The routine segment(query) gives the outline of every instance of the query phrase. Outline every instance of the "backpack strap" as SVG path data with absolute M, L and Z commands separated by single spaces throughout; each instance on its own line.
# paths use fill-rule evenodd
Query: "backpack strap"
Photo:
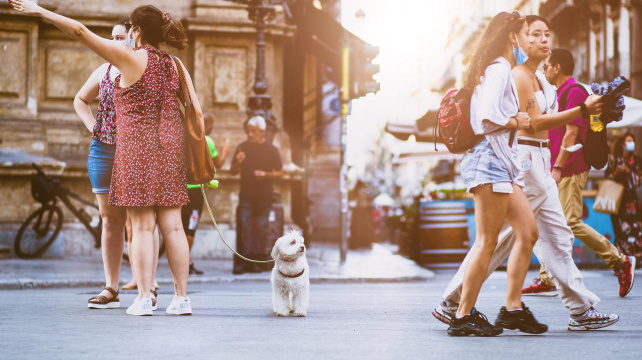
M 567 110 L 566 105 L 568 94 L 569 93 L 571 89 L 576 88 L 581 89 L 585 94 L 586 92 L 587 96 L 589 95 L 584 86 L 578 83 L 576 83 L 571 85 L 564 90 L 560 96 L 560 109 L 565 109 L 560 111 L 562 111 Z
M 576 83 L 571 85 L 564 90 L 560 96 L 560 100 L 559 107 L 560 111 L 564 111 L 568 109 L 566 109 L 567 98 L 569 93 L 571 89 L 576 88 L 581 90 L 588 95 L 589 95 L 584 86 L 578 83 Z M 581 134 L 578 133 L 579 137 L 578 135 L 577 141 L 581 144 L 584 145 Z M 588 132 L 588 128 L 587 126 L 587 131 L 584 135 L 585 139 L 586 137 Z M 583 121 L 589 121 L 589 119 L 583 119 Z

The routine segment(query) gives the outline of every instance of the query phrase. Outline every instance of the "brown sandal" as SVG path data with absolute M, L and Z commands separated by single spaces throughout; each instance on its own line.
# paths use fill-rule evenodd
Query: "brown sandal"
M 108 291 L 112 294 L 112 298 L 110 299 L 103 295 L 98 295 L 93 297 L 89 299 L 88 304 L 88 308 L 93 309 L 104 309 L 119 308 L 120 304 L 119 297 L 118 299 L 119 292 L 110 287 L 106 287 L 103 289 Z

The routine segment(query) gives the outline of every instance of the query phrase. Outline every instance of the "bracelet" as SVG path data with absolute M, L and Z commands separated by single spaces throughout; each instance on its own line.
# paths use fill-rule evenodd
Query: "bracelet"
M 562 166 L 555 164 L 554 166 L 553 164 L 553 169 L 557 169 L 562 170 L 563 168 Z
M 588 119 L 590 115 L 589 116 L 588 110 L 585 103 L 581 102 L 583 103 L 579 103 L 578 106 L 580 107 L 583 120 L 584 119 Z

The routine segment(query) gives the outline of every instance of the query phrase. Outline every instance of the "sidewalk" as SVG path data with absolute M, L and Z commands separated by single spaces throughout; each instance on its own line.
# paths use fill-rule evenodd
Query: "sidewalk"
M 341 283 L 364 282 L 396 282 L 425 281 L 434 277 L 434 273 L 401 256 L 394 253 L 394 247 L 375 244 L 371 250 L 349 251 L 346 262 L 342 267 L 339 263 L 339 250 L 335 244 L 315 244 L 308 249 L 307 255 L 310 268 L 310 278 L 312 283 L 330 282 Z M 104 286 L 104 276 L 102 262 L 93 258 L 68 258 L 52 260 L 32 260 L 12 259 L 0 260 L 0 289 L 21 289 L 59 287 Z M 197 269 L 205 271 L 203 276 L 190 275 L 188 283 L 253 282 L 270 282 L 270 272 L 232 275 L 232 260 L 195 260 Z M 162 289 L 171 287 L 172 281 L 166 257 L 164 256 L 158 261 L 157 280 Z M 131 278 L 131 271 L 128 263 L 124 262 L 121 268 L 121 285 Z

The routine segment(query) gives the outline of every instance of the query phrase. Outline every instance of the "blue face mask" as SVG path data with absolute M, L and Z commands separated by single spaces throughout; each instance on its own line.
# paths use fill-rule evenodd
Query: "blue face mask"
M 625 150 L 628 152 L 633 152 L 635 149 L 635 142 L 631 141 L 625 143 Z
M 122 44 L 131 48 L 132 49 L 136 49 L 136 47 L 135 40 L 131 38 L 132 30 L 134 29 L 130 29 L 127 35 L 127 39 L 123 41 L 121 41 Z
M 513 53 L 516 61 L 516 65 L 521 65 L 525 63 L 528 59 L 528 55 L 525 52 L 516 39 L 517 44 L 519 48 L 513 48 Z

